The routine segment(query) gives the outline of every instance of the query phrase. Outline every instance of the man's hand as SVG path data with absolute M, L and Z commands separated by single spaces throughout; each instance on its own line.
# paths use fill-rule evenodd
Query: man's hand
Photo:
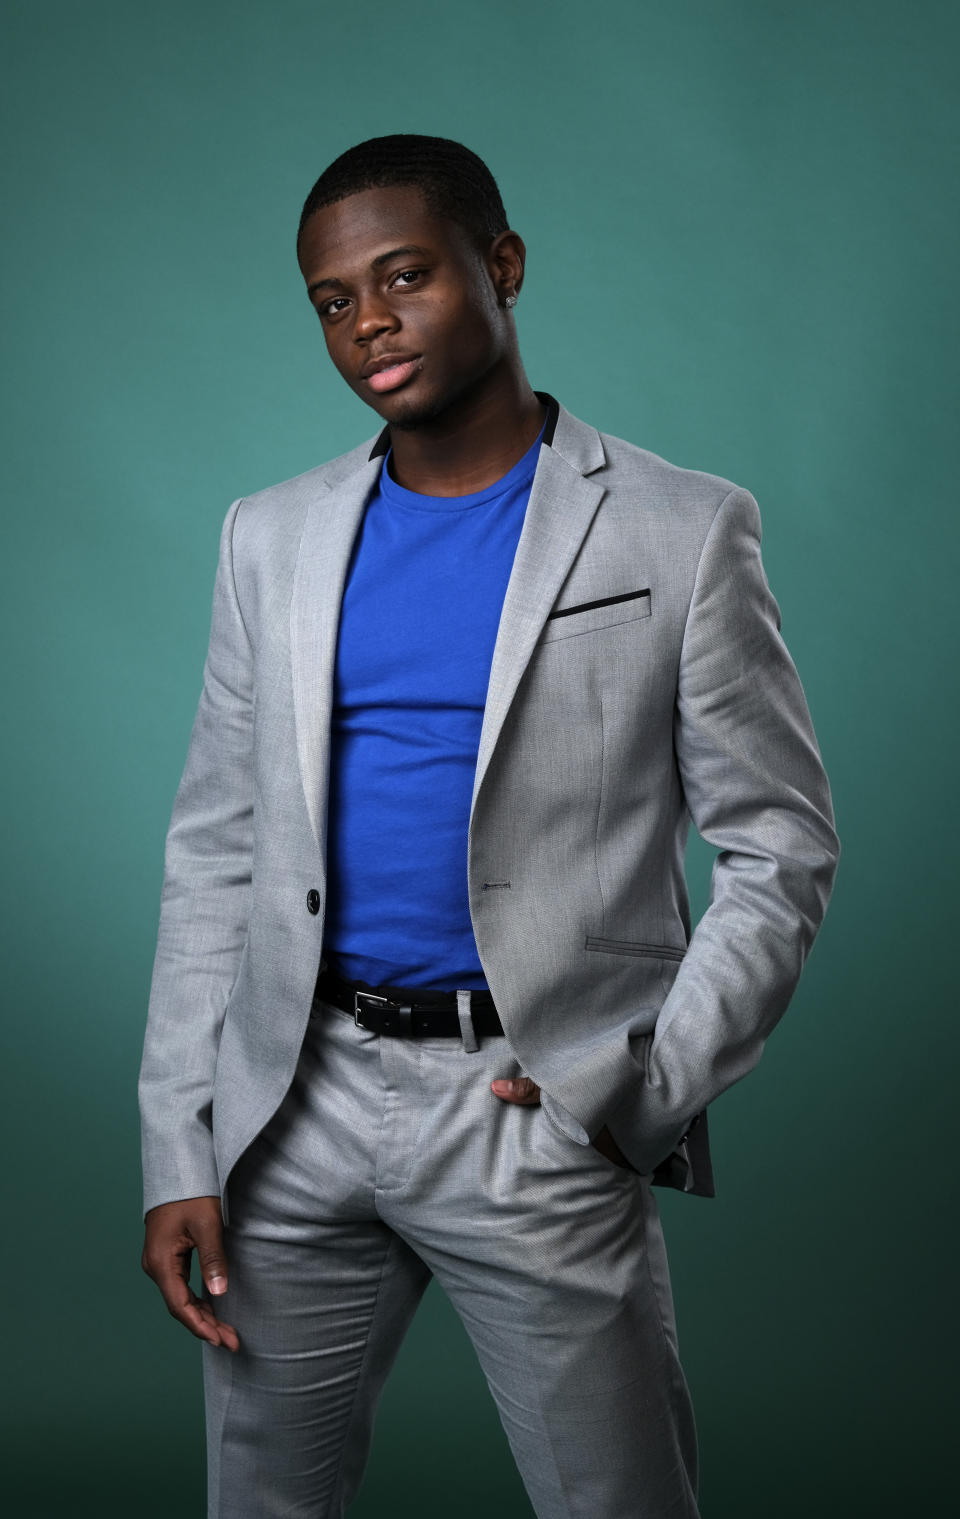
M 500 1079 L 490 1083 L 494 1093 L 504 1101 L 526 1105 L 537 1105 L 540 1101 L 540 1087 L 528 1077 L 513 1079 Z M 613 1163 L 627 1169 L 633 1169 L 614 1140 L 608 1129 L 605 1125 L 591 1141 L 593 1147 Z
M 503 1100 L 513 1103 L 525 1105 L 537 1105 L 540 1101 L 540 1087 L 527 1076 L 515 1079 L 499 1079 L 492 1082 L 491 1087 L 495 1094 Z
M 227 1272 L 219 1197 L 202 1196 L 163 1204 L 151 1209 L 145 1217 L 146 1235 L 141 1264 L 144 1270 L 156 1283 L 171 1314 L 196 1336 L 214 1346 L 224 1346 L 232 1351 L 239 1349 L 239 1337 L 233 1327 L 217 1319 L 210 1304 L 196 1296 L 189 1283 L 191 1253 L 195 1248 L 205 1284 L 210 1294 L 219 1295 L 227 1290 Z

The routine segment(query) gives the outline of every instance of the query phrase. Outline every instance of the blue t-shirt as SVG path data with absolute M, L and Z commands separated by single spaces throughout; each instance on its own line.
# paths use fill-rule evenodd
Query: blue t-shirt
M 431 497 L 402 488 L 390 477 L 388 452 L 353 549 L 341 611 L 333 692 L 324 954 L 332 971 L 344 978 L 380 985 L 483 989 L 486 984 L 475 943 L 469 909 L 467 871 L 468 821 L 489 673 L 502 606 L 540 450 L 540 436 L 508 474 L 482 491 L 455 497 Z

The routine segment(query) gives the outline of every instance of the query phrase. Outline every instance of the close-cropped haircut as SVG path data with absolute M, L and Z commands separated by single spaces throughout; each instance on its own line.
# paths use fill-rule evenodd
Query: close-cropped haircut
M 485 253 L 492 241 L 509 227 L 498 186 L 486 164 L 467 147 L 451 139 L 415 134 L 396 134 L 369 139 L 345 151 L 327 167 L 313 186 L 303 206 L 297 234 L 298 246 L 305 224 L 316 211 L 365 189 L 412 185 L 419 188 L 431 213 L 460 225 L 480 252 Z

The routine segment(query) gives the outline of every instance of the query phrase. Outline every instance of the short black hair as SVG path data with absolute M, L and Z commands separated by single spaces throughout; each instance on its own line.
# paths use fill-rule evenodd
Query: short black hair
M 418 186 L 431 212 L 461 226 L 481 253 L 509 226 L 499 188 L 487 165 L 467 147 L 451 139 L 417 134 L 395 134 L 369 139 L 345 151 L 326 168 L 309 192 L 302 211 L 297 234 L 297 243 L 309 218 L 318 210 L 365 189 L 407 185 Z

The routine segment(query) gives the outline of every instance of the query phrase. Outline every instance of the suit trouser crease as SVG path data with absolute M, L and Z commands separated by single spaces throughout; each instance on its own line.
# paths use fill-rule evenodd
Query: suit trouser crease
M 489 1090 L 492 1079 L 523 1074 L 504 1037 L 472 1038 L 468 999 L 457 999 L 466 1040 L 378 1038 L 326 1003 L 316 1002 L 294 1081 L 281 1108 L 241 1159 L 230 1180 L 227 1243 L 231 1284 L 217 1311 L 238 1329 L 242 1348 L 236 1355 L 204 1346 L 210 1519 L 264 1519 L 294 1515 L 340 1519 L 358 1490 L 367 1458 L 378 1397 L 431 1274 L 447 1293 L 473 1343 L 534 1511 L 540 1519 L 696 1519 L 697 1449 L 693 1411 L 680 1363 L 664 1238 L 650 1182 L 561 1134 L 541 1107 L 504 1103 Z

